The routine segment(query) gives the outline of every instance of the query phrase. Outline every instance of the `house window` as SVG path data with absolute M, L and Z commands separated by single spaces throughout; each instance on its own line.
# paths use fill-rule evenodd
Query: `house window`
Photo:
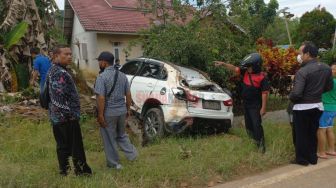
M 120 59 L 119 56 L 119 48 L 116 48 L 114 49 L 115 59 Z
M 111 43 L 113 44 L 113 51 L 115 58 L 116 59 L 120 59 L 121 44 L 120 42 L 115 42 Z
M 88 61 L 88 54 L 87 43 L 81 43 L 81 58 L 86 61 Z

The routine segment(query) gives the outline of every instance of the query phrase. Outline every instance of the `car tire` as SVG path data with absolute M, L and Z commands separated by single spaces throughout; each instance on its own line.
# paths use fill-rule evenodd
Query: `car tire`
M 155 140 L 156 139 L 163 137 L 165 132 L 164 129 L 165 126 L 163 113 L 161 109 L 157 108 L 150 108 L 146 113 L 143 119 L 143 138 L 145 143 L 151 142 Z

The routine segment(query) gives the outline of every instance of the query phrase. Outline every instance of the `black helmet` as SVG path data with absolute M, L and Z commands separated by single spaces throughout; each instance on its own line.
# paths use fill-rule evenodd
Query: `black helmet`
M 245 57 L 244 58 L 241 62 L 241 64 L 240 62 L 242 68 L 252 67 L 254 73 L 258 73 L 261 72 L 262 63 L 263 61 L 261 55 L 258 53 L 252 53 L 250 54 Z

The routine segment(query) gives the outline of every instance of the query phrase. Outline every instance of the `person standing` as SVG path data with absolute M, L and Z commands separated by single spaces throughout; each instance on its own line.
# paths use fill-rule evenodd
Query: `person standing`
M 295 75 L 293 88 L 289 95 L 289 99 L 293 102 L 293 122 L 295 130 L 295 160 L 291 162 L 293 163 L 306 166 L 310 164 L 317 164 L 317 132 L 319 125 L 319 120 L 322 113 L 323 107 L 321 100 L 323 93 L 331 90 L 333 87 L 332 73 L 330 67 L 317 61 L 318 49 L 312 42 L 304 42 L 299 49 L 298 59 L 301 66 Z
M 103 141 L 107 164 L 108 167 L 117 169 L 121 169 L 123 165 L 119 164 L 118 145 L 126 156 L 128 160 L 135 160 L 138 154 L 136 148 L 131 143 L 128 136 L 125 132 L 126 119 L 130 114 L 131 98 L 130 87 L 126 75 L 120 72 L 113 66 L 114 62 L 114 56 L 109 52 L 103 52 L 99 55 L 98 59 L 100 70 L 105 70 L 97 76 L 95 87 L 95 91 L 97 98 L 98 115 L 97 120 L 100 126 L 100 131 Z
M 81 128 L 79 123 L 80 115 L 80 105 L 79 96 L 73 79 L 67 71 L 67 65 L 70 65 L 72 61 L 72 53 L 70 48 L 66 46 L 59 46 L 55 48 L 55 61 L 47 76 L 47 83 L 49 87 L 49 94 L 50 98 L 49 107 L 49 114 L 57 147 L 57 155 L 59 164 L 60 174 L 66 176 L 70 170 L 69 159 L 71 155 L 74 166 L 75 175 L 88 175 L 92 174 L 92 170 L 87 163 L 82 140 Z
M 32 77 L 30 83 L 31 86 L 33 86 L 38 77 L 39 74 L 40 76 L 40 90 L 41 92 L 44 85 L 46 76 L 46 75 L 51 66 L 51 62 L 50 62 L 49 58 L 41 54 L 39 49 L 37 48 L 32 48 L 31 51 L 31 55 L 34 60 L 33 63 L 33 70 Z
M 262 116 L 266 114 L 266 106 L 268 93 L 270 88 L 266 74 L 262 72 L 262 57 L 257 53 L 253 53 L 246 56 L 241 63 L 241 68 L 235 66 L 230 64 L 218 61 L 215 61 L 215 66 L 223 66 L 229 70 L 236 72 L 237 75 L 240 76 L 242 92 L 243 101 L 244 107 L 244 113 L 245 125 L 248 135 L 255 140 L 257 145 L 263 154 L 266 150 L 263 127 L 262 126 Z
M 331 66 L 333 77 L 333 84 L 334 86 L 332 90 L 322 95 L 322 100 L 324 108 L 324 110 L 321 117 L 319 121 L 319 127 L 317 135 L 318 139 L 318 157 L 323 158 L 328 158 L 327 155 L 336 156 L 335 147 L 335 136 L 333 130 L 334 118 L 335 120 L 336 114 L 336 63 L 335 63 L 331 65 Z M 326 153 L 325 149 L 325 146 L 327 140 L 328 149 Z

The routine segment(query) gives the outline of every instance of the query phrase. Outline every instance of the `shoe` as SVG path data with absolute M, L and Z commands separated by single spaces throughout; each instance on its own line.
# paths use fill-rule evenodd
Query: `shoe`
M 120 164 L 116 165 L 115 169 L 118 170 L 124 169 L 122 168 L 124 167 Z
M 75 168 L 75 175 L 78 176 L 90 176 L 92 175 L 92 171 L 90 167 L 86 164 L 81 167 L 83 168 L 77 166 L 77 168 Z
M 293 160 L 289 162 L 291 163 L 289 164 L 294 164 L 304 166 L 308 166 L 309 164 L 309 162 L 305 161 L 300 161 Z
M 113 166 L 115 165 L 111 166 L 113 165 L 107 165 L 108 168 L 110 168 L 114 169 L 119 170 L 123 169 L 123 166 L 120 164 L 116 164 L 118 165 Z

